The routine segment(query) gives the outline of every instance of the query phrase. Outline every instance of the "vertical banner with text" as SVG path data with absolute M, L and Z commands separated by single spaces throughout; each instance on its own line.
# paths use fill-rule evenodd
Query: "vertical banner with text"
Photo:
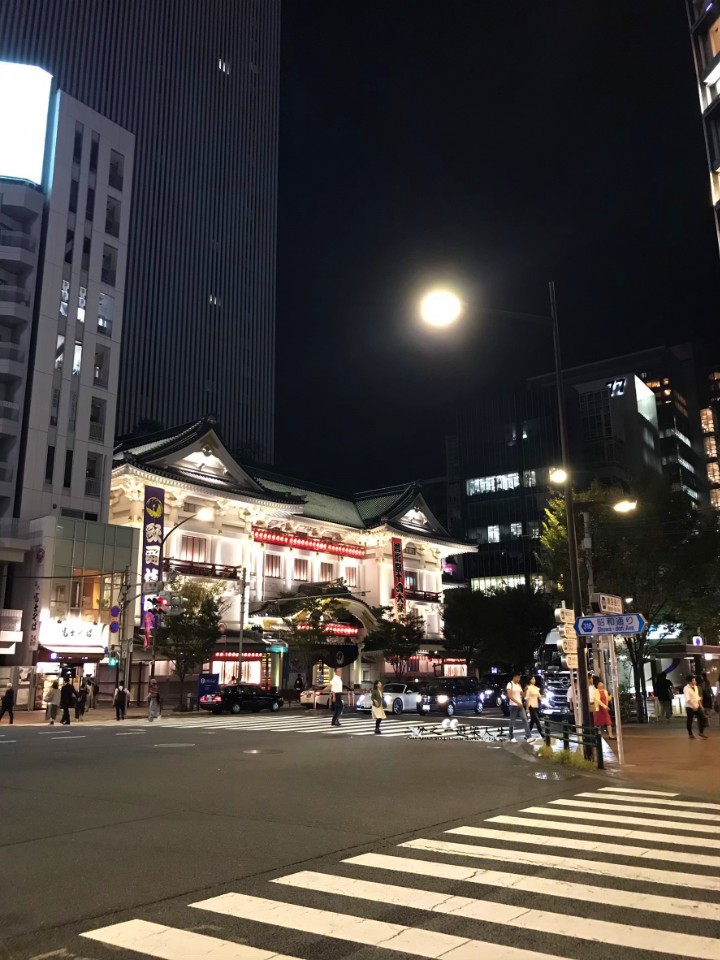
M 144 492 L 142 562 L 142 618 L 145 629 L 145 647 L 149 642 L 149 617 L 152 617 L 152 602 L 158 591 L 158 585 L 162 579 L 164 523 L 164 489 L 145 485 Z
M 396 615 L 405 617 L 406 611 L 404 560 L 402 542 L 401 538 L 392 538 L 392 563 L 393 585 Z

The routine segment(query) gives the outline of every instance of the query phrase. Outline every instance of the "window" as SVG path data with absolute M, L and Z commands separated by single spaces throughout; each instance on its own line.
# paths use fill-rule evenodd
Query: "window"
M 540 525 L 539 521 L 535 520 L 536 521 L 529 521 L 527 524 L 527 533 L 529 537 L 535 539 L 539 539 L 540 535 Z
M 74 229 L 67 229 L 66 236 L 64 262 L 68 264 L 72 264 L 72 259 L 74 239 Z
M 68 423 L 68 431 L 72 433 L 76 428 L 77 409 L 78 401 L 78 391 L 72 391 L 70 398 L 70 407 Z
M 63 480 L 63 488 L 71 488 L 73 457 L 73 450 L 66 450 Z
M 120 201 L 108 195 L 106 203 L 106 211 L 105 232 L 114 237 L 118 238 L 120 231 L 120 214 L 121 206 Z
M 54 465 L 55 447 L 52 445 L 48 445 L 46 454 L 45 477 L 45 482 L 51 484 L 53 479 Z
M 96 172 L 98 164 L 99 140 L 99 136 L 97 132 L 92 132 L 89 166 L 90 172 Z
M 418 576 L 416 571 L 405 571 L 405 590 L 416 591 L 418 590 Z
M 95 442 L 104 442 L 106 415 L 106 400 L 96 397 L 91 398 L 90 412 L 89 439 Z
M 91 247 L 91 239 L 89 236 L 85 236 L 83 240 L 83 244 L 81 264 L 81 270 L 86 272 L 89 271 Z
M 323 582 L 327 582 L 334 579 L 334 564 L 327 562 L 322 562 L 320 565 L 320 580 Z
M 527 470 L 523 472 L 523 485 L 527 488 L 534 488 L 536 485 L 536 474 L 535 470 Z
M 513 588 L 525 585 L 525 579 L 524 575 L 511 575 L 506 577 L 495 577 L 471 578 L 471 589 L 474 591 L 487 591 L 491 590 Z
M 707 471 L 708 481 L 712 484 L 720 485 L 720 465 L 716 462 L 707 463 Z
M 309 563 L 307 559 L 295 559 L 294 564 L 294 573 L 293 580 L 298 581 L 307 582 L 309 578 Z
M 79 123 L 76 123 L 74 138 L 73 157 L 73 163 L 81 163 L 83 138 L 83 125 Z
M 69 211 L 72 213 L 77 213 L 78 203 L 79 184 L 76 179 L 72 179 L 70 184 L 69 205 Z
M 81 369 L 83 347 L 82 342 L 76 341 L 74 346 L 73 367 L 72 372 L 73 376 L 79 376 Z
M 701 420 L 701 426 L 703 434 L 710 434 L 715 432 L 715 428 L 712 410 L 709 407 L 701 410 L 700 414 Z
M 110 150 L 110 161 L 108 181 L 109 185 L 118 191 L 122 191 L 123 187 L 124 173 L 124 156 L 114 150 Z
M 499 525 L 493 525 L 487 527 L 487 543 L 498 543 L 500 540 L 500 529 Z
M 88 187 L 86 205 L 86 221 L 92 222 L 94 219 L 95 193 L 95 189 L 91 187 Z
M 522 522 L 512 522 L 510 525 L 510 534 L 511 538 L 518 538 L 522 537 Z
M 109 380 L 109 350 L 102 346 L 96 346 L 94 362 L 94 384 L 103 388 L 107 388 Z
M 500 492 L 516 489 L 520 486 L 520 477 L 519 473 L 511 473 L 507 474 L 471 479 L 466 481 L 466 491 L 468 496 Z
M 710 492 L 710 498 L 712 507 L 716 510 L 720 510 L 720 489 L 712 489 Z
M 78 298 L 77 319 L 79 323 L 84 323 L 85 319 L 85 313 L 87 292 L 87 288 L 84 286 L 80 286 L 79 291 Z
M 715 435 L 711 435 L 709 436 L 705 436 L 703 440 L 706 459 L 717 459 L 718 455 L 717 440 Z
M 218 69 L 225 74 L 229 74 L 230 73 L 228 62 L 222 59 L 218 59 Z
M 112 335 L 112 321 L 113 315 L 114 299 L 107 294 L 101 292 L 99 296 L 97 320 L 97 332 L 108 337 Z
M 188 535 L 181 535 L 181 542 L 179 559 L 187 561 L 202 563 L 206 562 L 206 552 L 207 542 L 205 538 Z
M 115 287 L 116 282 L 117 266 L 117 249 L 104 243 L 103 249 L 101 274 L 102 282 Z
M 54 388 L 52 392 L 50 424 L 52 426 L 56 426 L 57 422 L 59 403 L 60 395 L 60 391 L 58 388 Z
M 63 366 L 65 339 L 65 337 L 62 333 L 57 335 L 54 369 L 61 370 Z
M 358 568 L 354 566 L 347 566 L 345 572 L 345 577 L 346 585 L 350 588 L 357 588 L 358 584 Z
M 85 491 L 86 496 L 99 497 L 101 492 L 104 457 L 100 454 L 90 451 L 87 455 L 86 468 Z
M 277 554 L 268 553 L 265 555 L 264 572 L 266 577 L 275 578 L 280 578 L 281 574 L 281 557 Z

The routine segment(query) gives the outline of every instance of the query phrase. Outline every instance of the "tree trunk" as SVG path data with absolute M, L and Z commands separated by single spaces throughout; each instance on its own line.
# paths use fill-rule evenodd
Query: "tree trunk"
M 183 694 L 185 682 L 185 673 L 181 674 L 183 675 L 178 674 L 179 679 L 180 683 L 179 696 L 179 706 L 181 712 L 185 709 L 183 699 Z
M 640 678 L 642 693 L 642 714 L 640 722 L 646 723 L 648 722 L 647 699 L 647 687 L 644 668 L 644 657 L 640 657 Z

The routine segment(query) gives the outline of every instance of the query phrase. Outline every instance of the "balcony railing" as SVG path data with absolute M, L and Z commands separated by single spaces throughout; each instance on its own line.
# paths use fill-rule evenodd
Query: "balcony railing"
M 22 610 L 3 608 L 0 612 L 0 631 L 17 632 L 21 630 Z
M 19 417 L 19 406 L 13 402 L 7 401 L 0 401 L 0 419 L 4 419 L 12 421 L 17 421 Z
M 24 351 L 19 347 L 13 344 L 0 343 L 0 360 L 8 360 L 18 362 L 23 362 L 25 357 Z
M 0 285 L 0 302 L 8 302 L 29 305 L 30 301 L 30 292 L 22 287 L 7 285 Z
M 6 246 L 24 249 L 31 253 L 35 251 L 36 247 L 36 243 L 34 239 L 18 231 L 0 231 L 0 246 Z
M 89 425 L 89 440 L 97 442 L 104 442 L 105 424 L 91 421 Z
M 172 570 L 183 576 L 192 576 L 226 580 L 240 580 L 239 567 L 226 565 L 171 558 L 165 558 L 163 566 L 166 572 Z
M 101 482 L 100 478 L 88 477 L 85 481 L 85 495 L 92 497 L 99 497 L 101 490 Z
M 406 600 L 411 600 L 417 602 L 438 603 L 440 600 L 440 593 L 407 589 L 405 591 L 405 596 Z M 393 589 L 392 594 L 392 599 L 395 599 L 395 592 Z

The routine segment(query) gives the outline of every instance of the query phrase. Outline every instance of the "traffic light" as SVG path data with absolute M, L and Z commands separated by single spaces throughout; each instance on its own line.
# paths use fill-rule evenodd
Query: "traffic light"
M 112 647 L 108 655 L 108 663 L 110 667 L 117 667 L 119 662 L 119 651 Z
M 166 612 L 169 604 L 169 600 L 167 594 L 158 594 L 150 600 L 150 611 L 156 615 L 161 615 Z

